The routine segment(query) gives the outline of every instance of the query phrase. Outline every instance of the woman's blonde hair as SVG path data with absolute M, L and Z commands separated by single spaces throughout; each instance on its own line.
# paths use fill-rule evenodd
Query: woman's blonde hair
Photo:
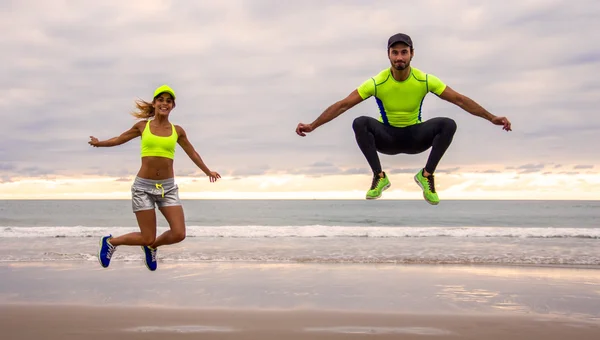
M 133 116 L 139 119 L 146 119 L 146 120 L 154 116 L 155 114 L 155 110 L 152 102 L 148 102 L 140 99 L 135 101 L 135 103 L 137 110 L 131 113 Z

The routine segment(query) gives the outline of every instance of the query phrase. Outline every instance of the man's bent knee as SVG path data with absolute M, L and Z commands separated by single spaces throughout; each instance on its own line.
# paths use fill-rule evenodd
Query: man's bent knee
M 450 118 L 442 117 L 441 120 L 442 127 L 442 131 L 453 134 L 455 133 L 457 129 L 457 125 L 455 121 L 454 120 Z
M 361 116 L 356 118 L 355 118 L 352 124 L 352 127 L 355 132 L 356 132 L 362 129 L 367 126 L 369 119 L 369 117 L 365 116 Z

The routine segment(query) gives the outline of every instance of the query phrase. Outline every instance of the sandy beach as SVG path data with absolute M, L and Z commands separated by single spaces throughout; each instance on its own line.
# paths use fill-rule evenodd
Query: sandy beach
M 598 339 L 600 333 L 600 270 L 587 268 L 532 267 L 377 265 L 229 263 L 161 263 L 158 272 L 149 272 L 142 264 L 114 262 L 109 269 L 102 269 L 94 261 L 82 262 L 29 262 L 0 264 L 0 327 L 7 339 L 177 339 L 468 339 Z
M 62 306 L 4 306 L 0 307 L 0 326 L 6 339 L 18 340 L 23 339 L 174 339 L 384 339 L 484 339 L 497 340 L 509 338 L 516 339 L 597 339 L 600 332 L 600 326 L 596 325 L 527 317 L 488 316 L 466 315 L 461 316 L 443 315 L 425 315 L 334 312 L 322 311 L 200 310 L 190 309 Z

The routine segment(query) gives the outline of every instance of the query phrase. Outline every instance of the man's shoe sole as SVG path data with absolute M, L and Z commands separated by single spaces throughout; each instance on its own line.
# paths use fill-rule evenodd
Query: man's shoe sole
M 368 200 L 372 200 L 377 199 L 381 197 L 381 194 L 375 197 L 371 197 L 367 196 L 366 199 Z M 387 185 L 382 188 L 382 193 L 391 186 L 391 183 L 388 183 Z
M 435 202 L 428 200 L 425 194 L 425 190 L 420 181 L 418 179 L 416 174 L 414 177 L 415 182 L 420 186 L 423 192 L 423 197 L 425 200 L 427 202 L 432 205 L 436 205 L 440 202 Z

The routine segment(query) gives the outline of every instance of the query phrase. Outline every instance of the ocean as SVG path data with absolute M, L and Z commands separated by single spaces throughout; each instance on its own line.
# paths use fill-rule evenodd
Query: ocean
M 600 267 L 600 201 L 462 201 L 444 200 L 437 206 L 431 206 L 421 200 L 372 200 L 183 200 L 188 236 L 182 243 L 159 248 L 158 263 L 209 262 L 408 264 L 484 264 Z M 0 200 L 0 262 L 57 261 L 97 261 L 98 239 L 104 235 L 116 235 L 139 230 L 129 200 Z M 142 262 L 142 253 L 139 247 L 119 247 L 112 261 Z M 167 229 L 167 223 L 157 210 L 159 233 Z

